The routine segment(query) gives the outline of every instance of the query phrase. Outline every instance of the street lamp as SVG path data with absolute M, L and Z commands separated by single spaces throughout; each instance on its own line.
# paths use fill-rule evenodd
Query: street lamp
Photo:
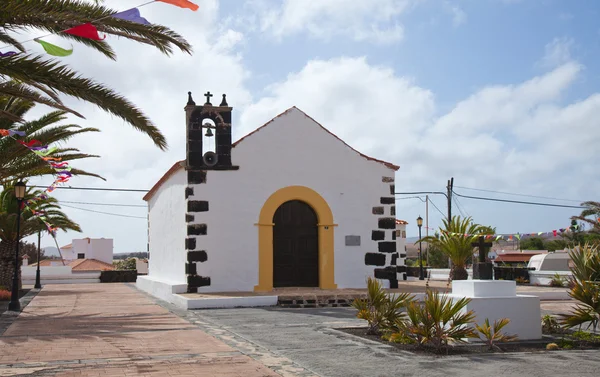
M 40 289 L 42 288 L 40 278 L 40 251 L 41 245 L 40 247 L 41 239 L 41 232 L 38 232 L 38 241 L 37 260 L 36 279 L 34 287 L 36 289 Z
M 424 280 L 424 275 L 422 259 L 422 253 L 421 230 L 423 222 L 423 220 L 420 215 L 417 219 L 417 223 L 419 230 L 419 280 Z
M 15 259 L 14 266 L 12 287 L 11 296 L 11 300 L 9 303 L 8 310 L 13 311 L 20 311 L 19 294 L 19 281 L 18 277 L 19 271 L 19 262 L 18 264 L 19 256 L 20 232 L 21 212 L 21 208 L 23 200 L 25 196 L 26 186 L 21 180 L 18 183 L 14 185 L 14 191 L 18 204 L 17 215 L 17 234 L 15 252 Z

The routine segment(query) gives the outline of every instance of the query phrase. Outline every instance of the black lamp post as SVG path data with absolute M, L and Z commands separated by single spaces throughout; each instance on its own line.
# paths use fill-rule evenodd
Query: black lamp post
M 20 311 L 19 292 L 19 281 L 18 277 L 19 271 L 19 255 L 20 233 L 21 211 L 21 207 L 23 200 L 25 196 L 26 186 L 22 181 L 19 181 L 14 187 L 15 196 L 17 200 L 18 204 L 17 215 L 17 234 L 15 252 L 15 257 L 13 277 L 11 296 L 11 300 L 9 303 L 8 310 L 13 311 Z
M 36 289 L 40 289 L 42 288 L 40 278 L 40 250 L 41 236 L 41 232 L 38 232 L 38 241 L 37 260 L 36 279 L 36 281 L 34 287 Z
M 419 216 L 417 219 L 417 223 L 419 230 L 419 280 L 424 280 L 424 274 L 422 256 L 421 229 L 423 223 L 423 219 Z

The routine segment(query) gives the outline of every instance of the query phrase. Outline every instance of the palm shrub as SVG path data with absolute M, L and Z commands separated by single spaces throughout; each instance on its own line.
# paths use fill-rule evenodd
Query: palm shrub
M 0 42 L 11 46 L 22 53 L 4 57 L 0 66 L 0 95 L 11 96 L 42 104 L 80 116 L 75 110 L 64 105 L 60 95 L 66 95 L 91 103 L 128 123 L 136 129 L 148 135 L 159 148 L 166 149 L 166 139 L 157 127 L 130 101 L 113 90 L 90 78 L 83 77 L 68 66 L 55 59 L 50 59 L 26 52 L 25 47 L 9 33 L 33 30 L 54 33 L 61 37 L 83 44 L 99 52 L 109 59 L 116 60 L 116 53 L 105 40 L 98 41 L 60 32 L 79 25 L 92 22 L 100 32 L 152 46 L 169 56 L 176 48 L 191 55 L 192 47 L 183 37 L 166 27 L 158 24 L 147 25 L 117 18 L 111 17 L 116 11 L 101 5 L 96 1 L 74 0 L 2 0 L 0 16 Z M 0 111 L 0 118 L 7 118 L 17 121 L 23 121 L 18 115 L 7 111 Z
M 466 268 L 467 261 L 473 256 L 473 248 L 472 243 L 476 241 L 479 235 L 488 233 L 490 227 L 485 227 L 472 222 L 471 217 L 463 218 L 459 216 L 454 216 L 450 222 L 446 219 L 443 219 L 444 226 L 436 236 L 423 237 L 420 241 L 429 243 L 428 245 L 438 248 L 451 259 L 452 265 L 450 276 L 452 280 L 464 280 L 468 279 L 468 274 Z
M 452 343 L 460 343 L 465 342 L 467 338 L 471 338 L 476 336 L 474 329 L 469 325 L 473 323 L 475 316 L 473 310 L 465 311 L 466 306 L 471 300 L 468 298 L 462 298 L 455 301 L 447 295 L 438 293 L 437 291 L 428 290 L 423 304 L 413 301 L 408 304 L 407 311 L 406 336 L 410 337 L 419 345 L 427 345 L 431 346 L 438 352 L 447 347 Z
M 366 299 L 358 298 L 353 301 L 352 306 L 358 310 L 357 318 L 366 320 L 368 324 L 367 334 L 372 335 L 380 335 L 384 332 L 392 331 L 401 323 L 405 315 L 402 311 L 415 297 L 407 293 L 388 295 L 379 280 L 368 277 L 367 282 L 368 293 Z
M 514 335 L 506 335 L 500 330 L 510 323 L 510 319 L 504 318 L 494 321 L 494 325 L 490 325 L 489 319 L 487 317 L 482 325 L 476 324 L 475 327 L 478 332 L 478 337 L 485 342 L 489 350 L 501 350 L 497 345 L 497 343 L 514 341 L 518 339 L 518 337 Z
M 568 295 L 578 301 L 573 311 L 568 314 L 561 315 L 563 325 L 570 327 L 580 326 L 588 323 L 587 328 L 592 327 L 595 331 L 600 321 L 600 251 L 598 245 L 586 243 L 578 246 L 569 251 L 569 255 L 573 263 L 571 270 L 573 275 L 569 279 L 569 283 L 571 287 Z

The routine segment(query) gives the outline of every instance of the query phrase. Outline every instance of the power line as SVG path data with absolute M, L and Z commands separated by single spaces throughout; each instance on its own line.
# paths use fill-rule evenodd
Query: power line
M 68 205 L 64 205 L 62 206 L 67 207 L 84 211 L 102 214 L 116 216 L 121 217 L 132 218 L 143 219 L 147 219 L 147 217 L 135 216 L 119 214 L 112 213 L 106 212 L 98 211 L 87 209 L 76 207 Z
M 482 189 L 473 188 L 460 186 L 456 186 L 454 187 L 460 188 L 477 191 L 478 191 L 503 194 L 516 196 L 529 197 L 534 198 L 547 199 L 563 201 L 577 202 L 580 203 L 584 202 L 584 200 L 565 199 L 552 197 L 540 196 L 514 193 L 501 191 Z
M 464 211 L 465 215 L 470 217 L 470 215 L 465 206 L 459 201 L 457 197 L 453 197 L 453 199 L 455 202 L 461 213 L 462 213 L 464 209 Z M 464 217 L 464 214 L 463 215 Z
M 519 201 L 503 199 L 491 198 L 462 195 L 453 191 L 454 194 L 461 197 L 472 199 L 491 201 L 511 203 L 519 204 L 523 204 L 543 206 L 553 207 L 568 208 L 584 209 L 587 207 L 577 206 L 561 205 L 557 204 L 543 203 L 535 202 Z
M 131 189 L 125 188 L 127 189 L 119 188 L 106 188 L 84 187 L 62 186 L 57 186 L 56 189 L 62 189 L 81 190 L 102 191 L 108 191 L 129 192 L 142 192 L 146 193 L 150 190 L 138 189 Z M 41 188 L 47 188 L 47 186 L 32 186 L 30 187 Z
M 147 206 L 145 205 L 124 204 L 112 203 L 103 203 L 87 202 L 67 201 L 60 200 L 59 203 L 66 203 L 79 204 L 92 205 L 105 206 L 126 207 L 140 207 L 147 208 Z
M 429 197 L 429 203 L 431 203 L 434 207 L 442 216 L 442 218 L 445 218 L 446 216 L 447 215 L 443 213 L 433 202 Z

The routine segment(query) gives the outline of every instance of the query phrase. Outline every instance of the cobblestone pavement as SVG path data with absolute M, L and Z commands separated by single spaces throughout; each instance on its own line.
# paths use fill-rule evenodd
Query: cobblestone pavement
M 600 367 L 600 353 L 596 351 L 573 351 L 522 353 L 441 357 L 418 356 L 408 352 L 402 352 L 388 345 L 363 339 L 335 330 L 341 327 L 364 326 L 363 322 L 356 319 L 352 308 L 287 309 L 283 308 L 240 308 L 238 309 L 200 310 L 177 313 L 199 325 L 202 329 L 256 359 L 268 365 L 265 360 L 288 360 L 303 369 L 302 373 L 333 377 L 368 376 L 470 376 L 546 376 L 550 375 L 579 376 L 595 375 Z M 568 301 L 542 302 L 542 313 L 552 313 L 565 312 L 573 303 Z
M 193 324 L 156 304 L 144 294 L 125 284 L 82 284 L 78 285 L 46 285 L 0 337 L 0 376 L 30 375 L 35 376 L 222 376 L 278 376 L 274 371 L 206 333 Z

